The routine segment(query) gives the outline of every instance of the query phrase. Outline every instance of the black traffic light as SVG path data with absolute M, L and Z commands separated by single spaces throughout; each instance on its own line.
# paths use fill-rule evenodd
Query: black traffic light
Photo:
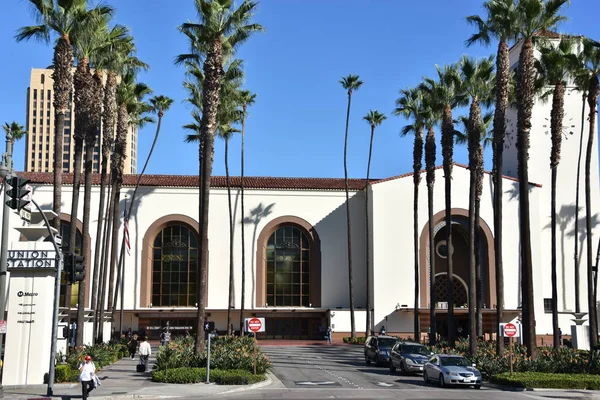
M 12 188 L 6 191 L 10 199 L 6 203 L 9 207 L 15 210 L 19 210 L 19 211 L 29 204 L 29 200 L 23 200 L 23 198 L 31 192 L 24 187 L 29 183 L 29 180 L 21 178 L 17 176 L 13 176 L 8 182 Z
M 204 324 L 204 328 L 205 332 L 211 332 L 215 331 L 215 322 L 213 321 L 206 321 Z
M 64 267 L 66 274 L 66 279 L 69 284 L 73 284 L 77 282 L 85 280 L 85 258 L 86 257 L 71 253 L 64 253 Z

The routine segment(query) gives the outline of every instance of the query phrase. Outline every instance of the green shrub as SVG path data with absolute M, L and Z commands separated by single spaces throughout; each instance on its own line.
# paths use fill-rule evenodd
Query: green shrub
M 227 370 L 238 369 L 253 372 L 255 359 L 254 346 L 254 339 L 247 337 L 235 337 L 225 336 L 216 338 L 211 344 L 211 369 Z M 194 339 L 190 337 L 182 337 L 174 340 L 167 345 L 160 348 L 158 352 L 154 369 L 158 370 L 171 369 L 179 367 L 198 368 L 206 367 L 206 363 L 207 355 L 206 351 L 198 355 L 194 354 Z M 267 356 L 257 346 L 256 353 L 256 371 L 261 374 L 265 372 L 270 368 L 271 364 Z
M 205 382 L 206 378 L 206 368 L 193 368 L 183 367 L 164 370 L 154 370 L 152 374 L 152 380 L 156 382 L 182 384 L 198 383 Z M 255 375 L 245 370 L 220 370 L 211 368 L 210 375 L 210 381 L 220 385 L 243 385 L 250 384 L 262 381 L 266 379 L 265 374 L 259 374 Z
M 101 369 L 105 366 L 110 365 L 114 363 L 128 354 L 127 347 L 119 343 L 111 342 L 94 345 L 90 345 L 75 347 L 68 355 L 67 362 L 73 369 L 78 369 L 80 364 L 84 361 L 87 355 L 91 356 L 94 363 L 97 369 Z
M 79 382 L 79 370 L 71 368 L 71 366 L 67 364 L 60 364 L 55 367 L 55 376 L 54 383 L 62 383 Z M 49 380 L 49 374 L 45 372 L 43 380 L 44 384 L 47 384 Z
M 563 374 L 532 372 L 518 372 L 511 375 L 510 373 L 503 373 L 492 377 L 491 382 L 514 387 L 525 388 L 544 388 L 567 389 L 581 389 L 600 390 L 600 376 L 588 374 Z
M 350 337 L 343 337 L 343 341 L 344 343 L 355 344 L 364 344 L 366 340 L 366 337 L 362 336 L 360 337 L 356 337 L 353 339 Z

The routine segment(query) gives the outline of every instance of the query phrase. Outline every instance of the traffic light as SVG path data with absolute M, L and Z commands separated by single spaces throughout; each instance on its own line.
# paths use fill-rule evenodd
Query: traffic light
M 9 207 L 15 210 L 19 211 L 29 204 L 28 200 L 22 199 L 31 192 L 24 187 L 29 183 L 29 180 L 22 178 L 17 177 L 19 176 L 13 176 L 8 182 L 12 189 L 7 190 L 7 193 L 10 198 L 6 203 Z
M 85 278 L 85 257 L 79 255 L 73 254 L 73 261 L 72 261 L 74 273 L 74 282 L 79 282 L 84 280 Z
M 85 280 L 85 258 L 86 257 L 71 253 L 65 253 L 64 258 L 64 267 L 66 274 L 66 279 L 69 285 L 78 282 Z
M 204 325 L 204 328 L 205 332 L 213 332 L 215 329 L 215 322 L 213 321 L 206 321 Z

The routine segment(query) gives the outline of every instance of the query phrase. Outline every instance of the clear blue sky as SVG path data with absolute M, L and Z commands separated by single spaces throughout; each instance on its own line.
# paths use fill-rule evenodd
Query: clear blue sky
M 495 52 L 495 46 L 465 48 L 464 41 L 474 31 L 463 19 L 468 15 L 480 13 L 482 0 L 432 0 L 410 1 L 388 0 L 261 0 L 254 20 L 266 27 L 266 32 L 257 35 L 241 48 L 238 56 L 245 60 L 246 87 L 259 95 L 247 124 L 246 155 L 246 175 L 279 176 L 343 177 L 343 143 L 347 95 L 338 82 L 346 74 L 359 74 L 364 84 L 353 96 L 349 138 L 349 173 L 351 177 L 365 177 L 370 128 L 361 118 L 372 108 L 384 113 L 389 117 L 376 131 L 371 176 L 381 178 L 409 172 L 412 168 L 412 137 L 400 138 L 398 133 L 406 121 L 391 115 L 399 89 L 419 83 L 422 76 L 434 74 L 434 65 L 456 62 L 463 53 L 481 57 Z M 190 122 L 190 107 L 181 101 L 187 96 L 181 85 L 185 70 L 173 64 L 174 56 L 187 50 L 186 38 L 177 31 L 178 24 L 196 18 L 192 0 L 109 0 L 117 10 L 115 22 L 129 26 L 136 40 L 139 57 L 152 67 L 139 78 L 154 89 L 156 94 L 165 94 L 176 101 L 166 114 L 159 140 L 147 172 L 154 174 L 196 174 L 198 170 L 198 145 L 184 143 L 183 125 Z M 4 56 L 0 68 L 0 122 L 16 120 L 25 125 L 26 92 L 31 68 L 51 65 L 52 47 L 34 42 L 15 43 L 14 35 L 18 28 L 34 23 L 27 0 L 9 0 L 3 6 L 0 15 L 0 47 Z M 582 34 L 600 40 L 597 0 L 575 0 L 564 12 L 570 19 L 559 28 L 560 32 Z M 154 125 L 142 129 L 139 136 L 139 166 L 145 159 L 154 134 Z M 232 139 L 230 169 L 232 175 L 239 175 L 240 136 Z M 214 174 L 224 174 L 223 142 L 217 139 Z M 15 147 L 15 168 L 23 169 L 24 145 L 24 140 Z M 466 162 L 466 150 L 458 149 L 455 153 L 457 162 Z

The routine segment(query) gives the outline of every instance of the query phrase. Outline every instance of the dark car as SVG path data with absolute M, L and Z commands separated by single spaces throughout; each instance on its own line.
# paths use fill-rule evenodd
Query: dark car
M 374 361 L 377 365 L 384 364 L 389 364 L 391 349 L 397 341 L 395 337 L 379 335 L 380 336 L 369 336 L 365 342 L 364 349 L 365 364 L 369 364 Z
M 394 373 L 399 368 L 401 373 L 422 372 L 424 364 L 427 362 L 432 353 L 427 347 L 421 344 L 412 342 L 397 342 L 391 350 L 390 361 L 390 372 Z

